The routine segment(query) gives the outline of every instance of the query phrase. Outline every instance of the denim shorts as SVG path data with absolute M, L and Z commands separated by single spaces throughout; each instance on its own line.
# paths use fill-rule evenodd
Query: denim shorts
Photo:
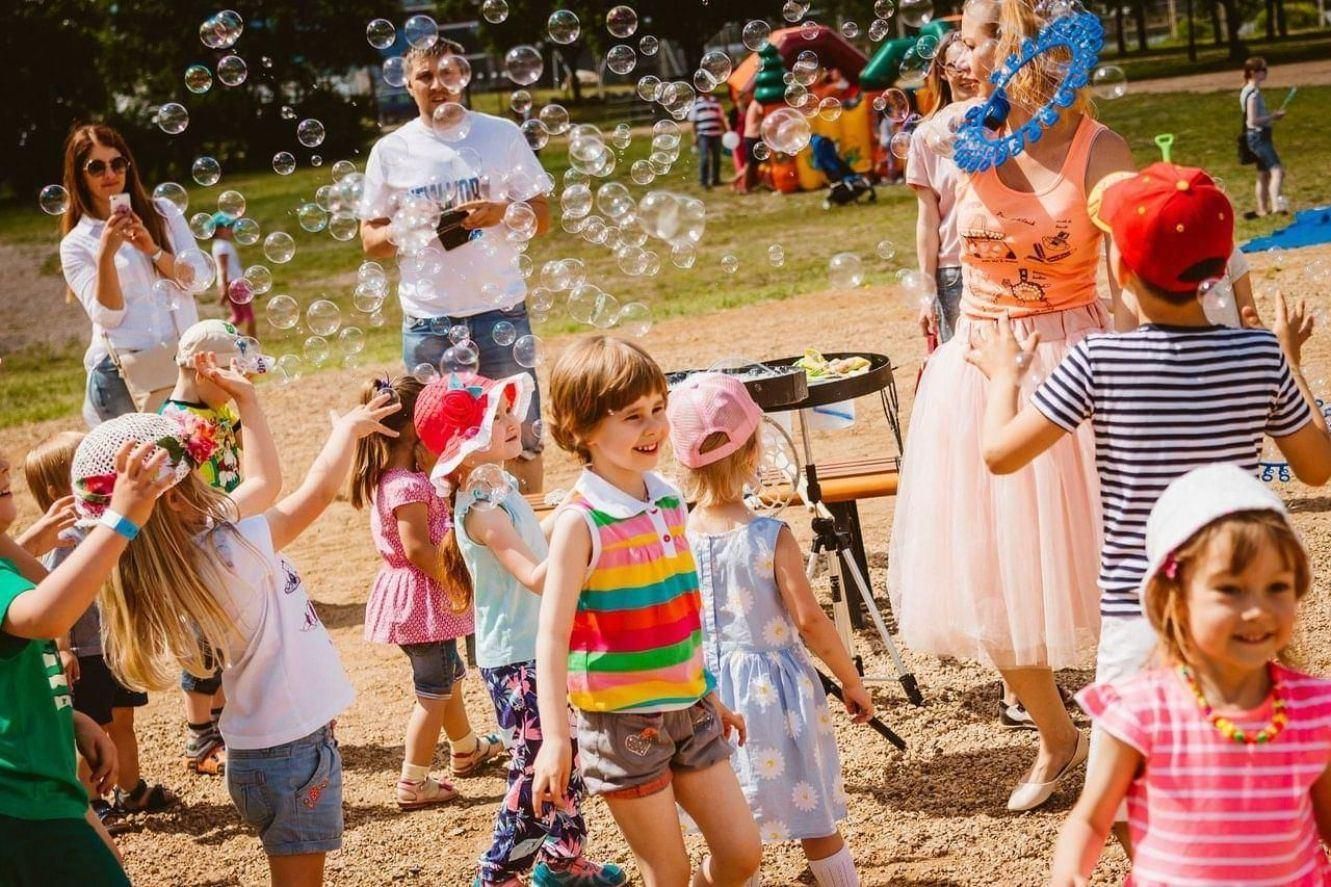
M 330 726 L 325 726 L 300 739 L 267 749 L 228 749 L 225 775 L 228 791 L 242 818 L 258 831 L 266 856 L 279 856 L 328 852 L 341 847 L 344 823 L 342 805 L 342 759 Z
M 218 667 L 211 676 L 202 678 L 196 676 L 182 669 L 180 684 L 181 689 L 188 693 L 195 693 L 210 696 L 215 695 L 222 685 L 222 670 Z M 203 663 L 205 667 L 212 667 L 214 662 L 213 657 L 205 648 Z
M 936 288 L 935 313 L 937 320 L 939 345 L 951 339 L 955 331 L 960 308 L 963 286 L 962 269 L 958 266 L 938 268 L 936 272 Z
M 447 316 L 423 317 L 403 316 L 403 362 L 409 372 L 423 362 L 438 368 L 445 351 L 453 344 L 449 337 L 450 327 L 460 324 L 467 326 L 479 351 L 478 374 L 491 379 L 499 379 L 525 372 L 537 383 L 536 370 L 522 366 L 514 360 L 512 344 L 500 345 L 494 341 L 493 329 L 499 322 L 509 322 L 515 329 L 517 337 L 531 335 L 531 327 L 524 302 L 507 309 L 489 311 L 465 317 L 453 318 Z M 527 416 L 523 418 L 522 433 L 523 457 L 533 458 L 542 452 L 541 436 L 535 430 L 534 423 L 542 418 L 539 385 L 534 384 L 532 402 Z
M 118 369 L 108 354 L 102 358 L 88 373 L 86 392 L 87 404 L 100 421 L 106 421 L 127 413 L 135 412 L 136 408 L 132 397 Z
M 451 697 L 455 683 L 466 676 L 466 668 L 458 654 L 456 639 L 400 646 L 411 662 L 414 689 L 417 695 L 430 699 L 447 699 Z
M 1248 147 L 1256 157 L 1256 167 L 1259 172 L 1266 172 L 1282 165 L 1275 149 L 1271 130 L 1267 128 L 1262 129 L 1247 129 L 1246 136 Z

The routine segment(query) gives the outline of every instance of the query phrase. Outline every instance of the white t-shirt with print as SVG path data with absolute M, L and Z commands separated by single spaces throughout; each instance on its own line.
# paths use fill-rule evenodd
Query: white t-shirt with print
M 214 545 L 231 571 L 217 600 L 234 619 L 240 635 L 229 652 L 230 665 L 221 672 L 227 702 L 218 725 L 228 747 L 240 749 L 272 748 L 307 736 L 350 707 L 355 695 L 328 633 L 321 622 L 293 565 L 274 551 L 267 517 L 260 515 L 211 530 L 203 545 Z
M 526 200 L 542 192 L 546 174 L 517 126 L 509 120 L 470 110 L 468 131 L 464 137 L 444 141 L 418 117 L 378 141 L 371 150 L 365 174 L 365 186 L 358 216 L 365 220 L 391 218 L 402 194 L 429 196 L 442 212 L 470 200 Z M 416 317 L 450 316 L 461 317 L 519 304 L 525 297 L 526 285 L 517 263 L 518 251 L 505 239 L 502 225 L 474 233 L 472 241 L 446 251 L 435 239 L 430 262 L 400 261 L 399 296 L 404 314 Z M 486 292 L 486 284 L 492 284 L 498 292 Z

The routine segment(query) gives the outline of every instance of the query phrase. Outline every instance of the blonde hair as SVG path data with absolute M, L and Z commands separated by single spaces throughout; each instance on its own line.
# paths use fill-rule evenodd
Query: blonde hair
M 140 690 L 165 690 L 178 680 L 180 666 L 197 677 L 206 677 L 229 664 L 228 649 L 239 634 L 234 620 L 217 601 L 219 590 L 240 580 L 227 568 L 211 531 L 202 541 L 197 533 L 200 515 L 219 527 L 238 518 L 233 501 L 192 472 L 166 495 L 178 497 L 184 508 L 177 510 L 162 502 L 120 558 L 99 600 L 108 664 L 112 672 L 127 687 Z M 249 545 L 237 535 L 237 543 Z
M 85 435 L 76 431 L 62 431 L 47 437 L 26 454 L 24 465 L 25 479 L 30 492 L 43 512 L 49 509 L 56 499 L 70 494 L 72 490 L 71 470 L 75 452 Z
M 404 54 L 404 66 L 409 75 L 413 72 L 417 63 L 428 61 L 437 61 L 449 55 L 466 56 L 466 50 L 461 44 L 446 38 L 440 37 L 434 42 L 426 46 L 412 47 Z
M 1018 70 L 1009 80 L 1005 92 L 1012 105 L 1031 113 L 1044 106 L 1052 100 L 1062 84 L 1072 54 L 1066 49 L 1061 48 L 1042 53 Z M 1000 0 L 998 23 L 999 29 L 996 56 L 999 65 L 1003 65 L 1011 55 L 1020 54 L 1023 41 L 1035 37 L 1046 22 L 1035 13 L 1034 5 L 1024 0 Z M 1077 91 L 1075 101 L 1064 113 L 1091 115 L 1093 110 L 1089 86 Z
M 688 500 L 704 506 L 715 506 L 743 499 L 745 487 L 756 483 L 761 444 L 760 429 L 755 429 L 747 441 L 736 451 L 721 459 L 699 468 L 683 468 L 680 476 L 681 490 Z M 730 438 L 725 432 L 713 432 L 704 439 L 699 448 L 700 453 L 705 454 L 718 448 L 729 442 Z
M 551 405 L 550 427 L 552 436 L 561 449 L 576 454 L 584 464 L 590 463 L 590 453 L 584 441 L 609 413 L 622 409 L 643 397 L 653 394 L 667 395 L 668 387 L 664 374 L 654 359 L 636 344 L 617 338 L 598 335 L 581 339 L 562 353 L 552 368 L 549 385 Z
M 1159 638 L 1159 648 L 1170 664 L 1193 664 L 1197 655 L 1188 627 L 1186 592 L 1188 577 L 1217 540 L 1227 538 L 1231 544 L 1230 562 L 1227 568 L 1230 573 L 1241 573 L 1263 548 L 1273 547 L 1279 552 L 1286 567 L 1295 573 L 1295 598 L 1302 599 L 1311 586 L 1311 571 L 1307 553 L 1285 517 L 1270 511 L 1250 511 L 1227 515 L 1201 528 L 1175 551 L 1172 557 L 1177 566 L 1172 579 L 1161 569 L 1145 585 L 1143 608 Z M 1288 648 L 1281 650 L 1277 656 L 1282 662 L 1289 662 Z

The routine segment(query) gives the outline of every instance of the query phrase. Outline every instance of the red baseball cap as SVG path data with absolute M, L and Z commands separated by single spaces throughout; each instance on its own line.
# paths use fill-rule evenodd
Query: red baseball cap
M 1111 177 L 1100 184 L 1091 195 L 1088 207 L 1093 223 L 1111 235 L 1126 267 L 1147 284 L 1171 293 L 1194 293 L 1203 279 L 1217 272 L 1197 277 L 1199 264 L 1218 259 L 1223 266 L 1233 251 L 1234 212 L 1229 200 L 1205 171 L 1158 161 L 1136 174 Z

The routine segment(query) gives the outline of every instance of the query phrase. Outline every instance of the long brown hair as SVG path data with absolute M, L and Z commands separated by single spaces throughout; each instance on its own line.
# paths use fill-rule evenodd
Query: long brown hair
M 382 424 L 399 433 L 399 438 L 390 438 L 380 434 L 367 435 L 357 442 L 349 491 L 349 496 L 352 506 L 359 510 L 371 504 L 380 479 L 386 470 L 394 448 L 401 441 L 416 441 L 413 417 L 417 398 L 424 386 L 412 375 L 403 375 L 391 380 L 376 378 L 367 381 L 362 388 L 360 400 L 362 404 L 368 403 L 385 390 L 391 390 L 401 404 L 401 409 L 381 419 Z
M 458 492 L 465 481 L 464 472 L 470 473 L 465 465 L 460 465 L 448 478 L 450 485 L 448 508 L 452 519 L 445 536 L 440 542 L 439 553 L 442 585 L 454 612 L 464 612 L 472 606 L 474 586 L 457 539 L 457 512 L 456 505 Z
M 130 195 L 132 208 L 159 247 L 174 249 L 177 245 L 168 243 L 163 236 L 165 230 L 162 218 L 150 201 L 140 178 L 137 164 L 125 140 L 114 128 L 102 123 L 76 125 L 71 130 L 64 147 L 63 184 L 70 197 L 69 207 L 61 218 L 61 235 L 73 229 L 84 215 L 91 214 L 93 203 L 85 178 L 84 165 L 94 145 L 98 144 L 115 149 L 129 162 L 125 179 L 125 192 Z
M 922 113 L 927 116 L 934 114 L 951 104 L 954 100 L 951 87 L 945 75 L 946 59 L 949 50 L 960 38 L 960 32 L 954 29 L 943 36 L 926 74 L 924 84 L 920 92 L 919 103 Z
M 1203 527 L 1179 547 L 1172 555 L 1177 567 L 1172 579 L 1160 570 L 1145 584 L 1143 608 L 1158 636 L 1160 649 L 1169 664 L 1192 664 L 1197 654 L 1188 628 L 1187 593 L 1187 577 L 1217 538 L 1227 537 L 1231 545 L 1229 573 L 1241 573 L 1262 548 L 1275 548 L 1294 575 L 1295 596 L 1301 600 L 1311 587 L 1311 570 L 1307 553 L 1285 517 L 1270 511 L 1251 511 L 1227 515 Z M 1288 649 L 1278 652 L 1278 659 L 1289 663 Z

